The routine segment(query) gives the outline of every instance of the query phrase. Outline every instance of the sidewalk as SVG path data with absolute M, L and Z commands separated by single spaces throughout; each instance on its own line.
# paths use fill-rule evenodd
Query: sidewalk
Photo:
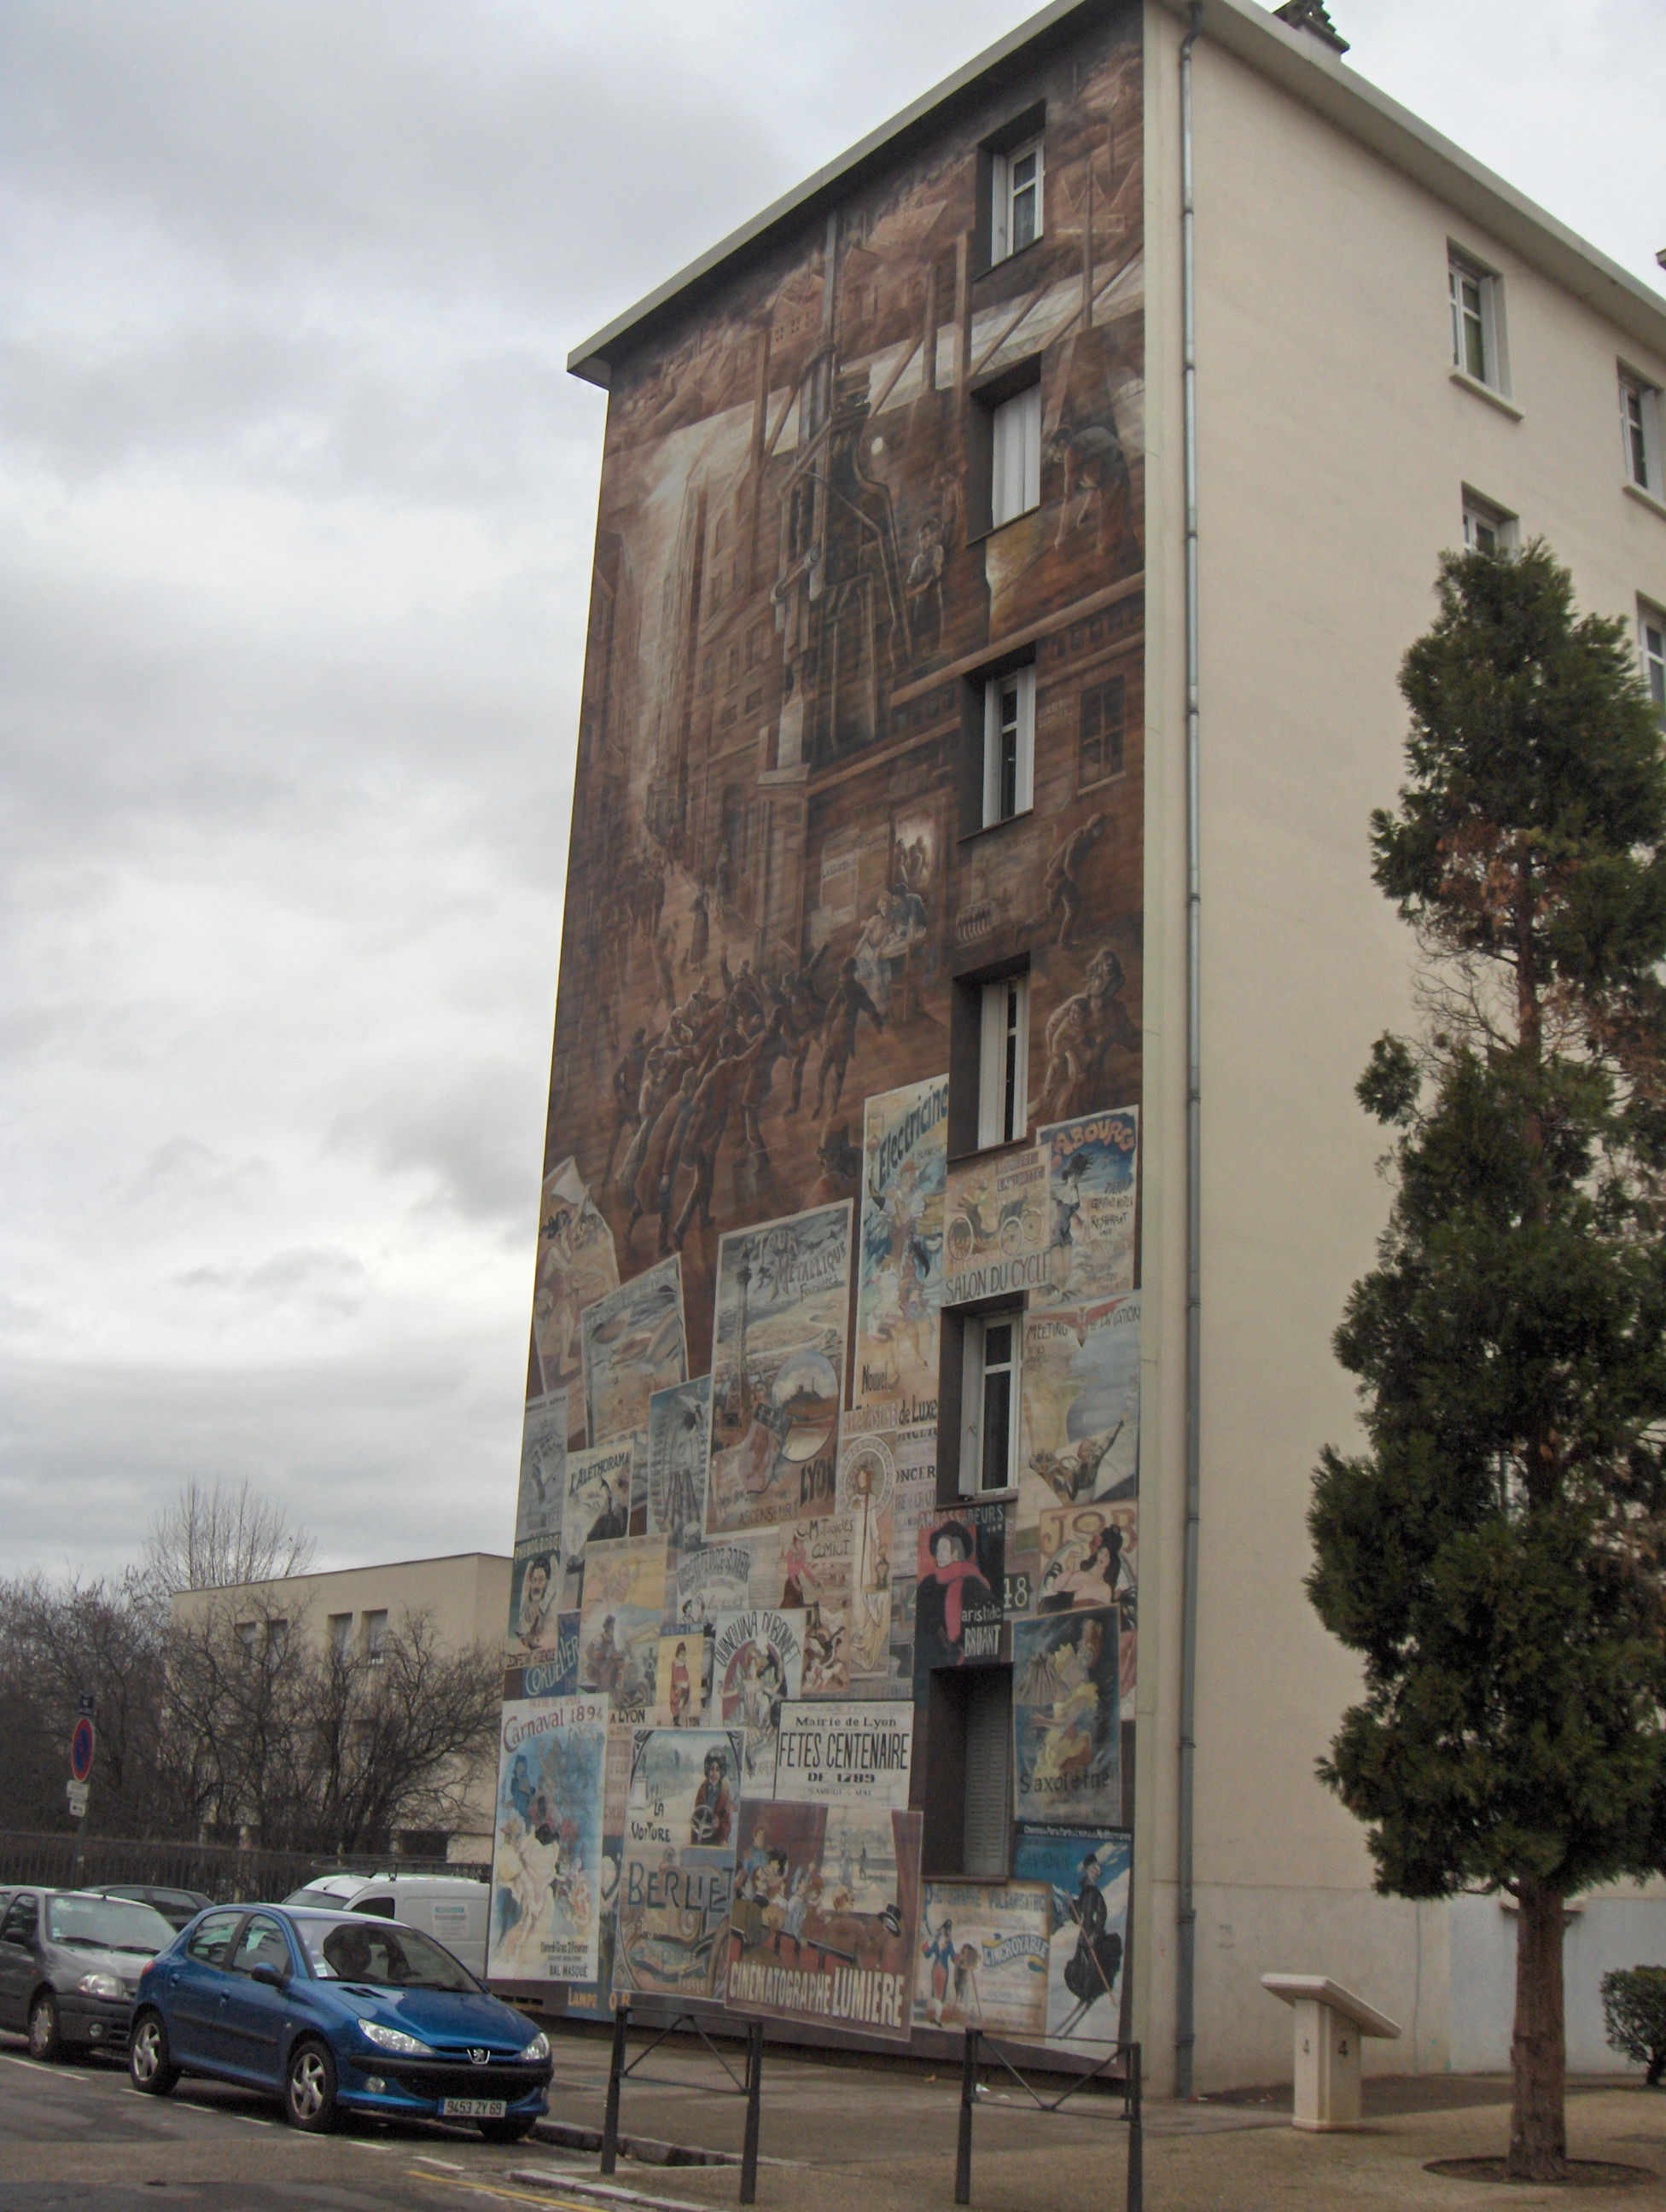
M 1293 2131 L 1269 2092 L 1242 2103 L 1147 2106 L 1145 2164 L 1146 2212 L 1459 2212 L 1566 2203 L 1566 2190 L 1494 2186 L 1426 2172 L 1426 2160 L 1500 2154 L 1506 2145 L 1509 2087 L 1496 2077 L 1438 2077 L 1368 2084 L 1368 2119 L 1359 2132 L 1317 2136 Z M 827 2063 L 770 2049 L 764 2059 L 757 2204 L 777 2212 L 951 2212 L 959 2096 L 958 2075 Z M 978 2212 L 1122 2212 L 1127 2136 L 1118 2099 L 1087 2098 L 1051 2118 L 1026 2108 L 1014 2084 L 995 2081 L 976 2112 L 972 2201 Z M 660 2081 L 624 2085 L 620 2132 L 642 2155 L 621 2158 L 612 2185 L 650 2199 L 722 2209 L 738 2204 L 738 2166 L 665 2162 L 665 2146 L 739 2153 L 744 2112 L 711 2057 L 666 2045 L 644 2068 Z M 1633 2186 L 1610 2187 L 1577 2201 L 1614 2208 L 1666 2208 L 1666 2094 L 1607 2081 L 1572 2089 L 1568 2118 L 1572 2155 L 1651 2169 Z M 606 2077 L 605 2045 L 558 2045 L 550 2117 L 564 2128 L 600 2128 Z M 516 2180 L 579 2192 L 599 2172 L 596 2153 L 532 2142 L 516 2157 Z

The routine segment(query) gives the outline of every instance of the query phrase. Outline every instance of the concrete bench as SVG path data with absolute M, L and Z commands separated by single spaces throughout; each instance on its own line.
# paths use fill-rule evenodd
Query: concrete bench
M 1361 2043 L 1365 2038 L 1399 2039 L 1401 2027 L 1352 1992 L 1324 1976 L 1268 1973 L 1261 1977 L 1262 1987 L 1292 2007 L 1294 2016 L 1294 2127 L 1316 2132 L 1358 2127 L 1361 2119 Z

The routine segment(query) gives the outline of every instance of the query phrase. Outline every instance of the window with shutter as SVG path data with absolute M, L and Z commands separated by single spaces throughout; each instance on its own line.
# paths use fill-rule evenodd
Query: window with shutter
M 1008 1871 L 1011 1669 L 1003 1666 L 969 1669 L 966 1692 L 961 1870 L 969 1876 L 1003 1879 Z

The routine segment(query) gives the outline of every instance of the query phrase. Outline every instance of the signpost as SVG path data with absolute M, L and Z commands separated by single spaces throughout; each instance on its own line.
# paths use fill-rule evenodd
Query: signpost
M 70 1814 L 78 1822 L 71 1873 L 71 1883 L 78 1886 L 84 1870 L 85 1832 L 89 1801 L 90 1780 L 95 1747 L 94 1712 L 95 1698 L 84 1692 L 77 1698 L 77 1717 L 72 1729 L 70 1745 L 70 1778 L 65 1786 Z

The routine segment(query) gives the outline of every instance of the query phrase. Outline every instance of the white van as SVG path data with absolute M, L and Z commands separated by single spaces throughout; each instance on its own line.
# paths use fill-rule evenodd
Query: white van
M 282 1901 L 288 1905 L 343 1910 L 401 1922 L 432 1935 L 478 1978 L 485 1978 L 489 1893 L 487 1883 L 465 1876 L 384 1874 L 368 1875 L 344 1873 L 319 1876 Z

